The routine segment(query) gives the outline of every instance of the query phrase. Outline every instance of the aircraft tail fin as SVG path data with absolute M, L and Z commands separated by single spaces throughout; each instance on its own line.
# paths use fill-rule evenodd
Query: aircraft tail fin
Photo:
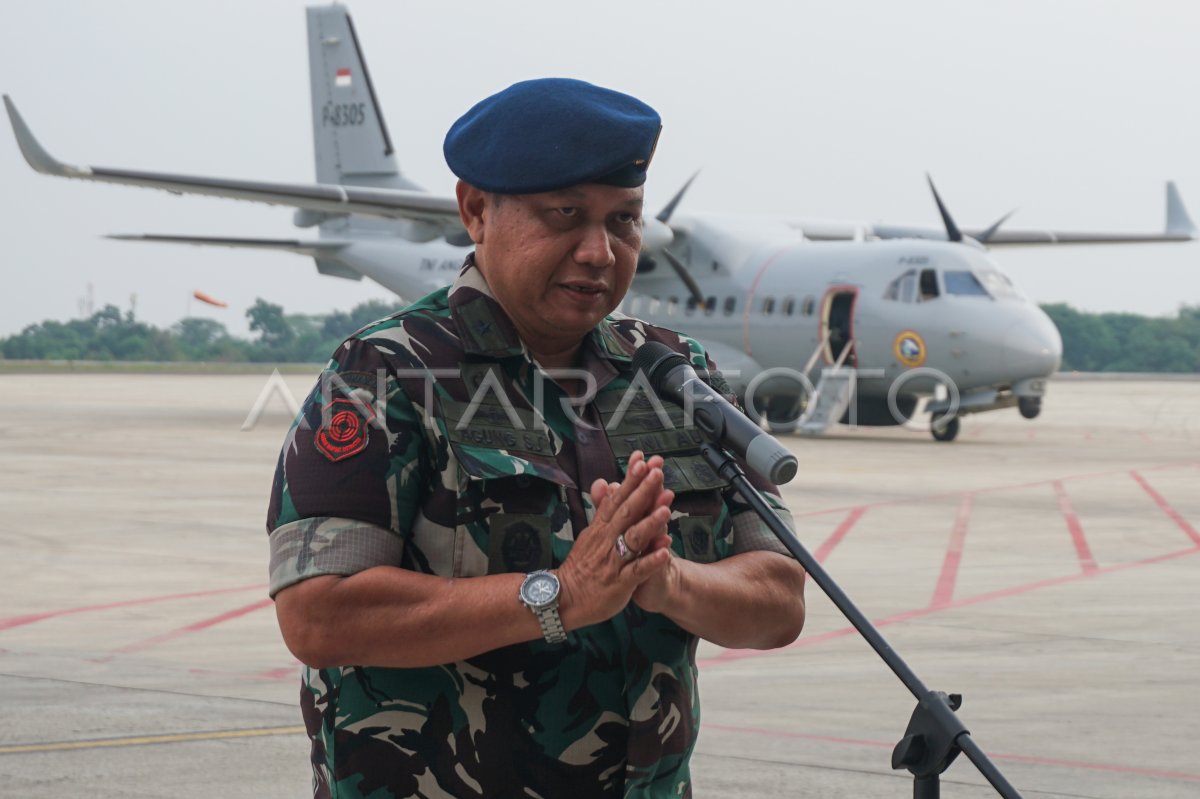
M 1193 235 L 1198 231 L 1183 203 L 1174 181 L 1168 181 L 1166 191 L 1167 197 L 1166 234 Z
M 307 8 L 307 19 L 314 140 L 317 183 L 338 184 L 410 190 L 420 188 L 402 176 L 394 158 L 392 143 L 347 7 L 335 4 Z

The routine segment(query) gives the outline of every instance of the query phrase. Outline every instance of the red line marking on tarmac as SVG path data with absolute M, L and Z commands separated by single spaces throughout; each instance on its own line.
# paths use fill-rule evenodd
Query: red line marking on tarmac
M 1086 441 L 1091 441 L 1093 437 L 1093 433 L 1090 431 L 1085 431 L 1083 436 Z
M 291 665 L 263 670 L 258 672 L 242 672 L 194 667 L 188 669 L 188 673 L 209 676 L 218 676 L 224 678 L 252 679 L 277 681 L 288 679 L 299 678 L 304 664 L 293 658 Z
M 1065 759 L 1005 753 L 989 753 L 990 758 L 1039 765 L 1099 771 L 1193 782 L 1200 782 L 1200 773 L 1193 773 Z M 894 744 L 889 742 L 757 728 L 745 727 L 706 722 L 704 728 L 736 733 L 844 744 L 892 750 Z
M 263 679 L 276 680 L 298 677 L 300 673 L 298 664 L 290 666 L 267 670 L 254 675 Z
M 1072 506 L 1061 481 L 1054 481 L 1053 485 L 1061 511 L 1071 535 L 1078 559 L 1084 572 L 1090 572 L 1097 570 L 1097 565 L 1078 518 Z
M 188 634 L 204 630 L 233 619 L 272 605 L 273 599 L 265 598 L 215 616 L 195 622 L 180 628 L 120 647 L 114 651 L 118 653 L 125 654 L 141 651 Z
M 1200 533 L 1179 514 L 1145 479 L 1138 471 L 1132 470 L 1128 473 L 1137 481 L 1153 500 L 1196 544 L 1200 546 Z
M 935 607 L 946 605 L 952 600 L 965 541 L 965 537 L 973 505 L 973 496 L 968 493 L 963 495 L 956 517 L 954 526 L 930 606 Z
M 1101 771 L 1176 780 L 1200 782 L 1200 774 L 1184 772 L 1151 769 L 1140 767 L 1126 766 L 1065 759 L 1013 754 L 1009 753 L 1000 753 L 993 756 L 1000 759 L 1033 764 Z
M 299 678 L 301 669 L 303 665 L 296 660 L 292 666 L 275 668 L 257 672 L 234 671 L 196 667 L 187 668 L 187 673 L 196 675 L 221 677 L 223 680 L 232 678 L 277 681 Z
M 1145 443 L 1152 443 L 1151 437 L 1145 432 L 1140 432 L 1139 435 Z
M 814 554 L 815 560 L 819 563 L 823 563 L 833 550 L 855 525 L 868 508 L 864 506 L 852 509 L 843 521 L 834 531 L 820 546 Z
M 1153 565 L 1163 562 L 1200 553 L 1200 545 L 1140 560 L 1100 567 L 1094 571 L 1077 573 L 997 590 L 940 605 L 903 611 L 880 619 L 871 620 L 874 627 L 880 628 L 945 611 L 1012 597 L 1040 589 L 1057 586 L 1112 573 Z M 697 661 L 697 667 L 715 666 L 746 658 L 757 657 L 819 644 L 827 641 L 852 635 L 857 631 L 852 625 L 820 634 L 800 638 L 787 646 L 772 650 L 726 649 L 716 656 Z
M 223 594 L 266 589 L 266 584 L 259 583 L 252 585 L 165 595 L 93 605 L 11 617 L 0 619 L 0 631 L 61 616 L 89 612 L 168 601 L 220 595 Z
M 868 509 L 910 504 L 916 502 L 927 503 L 935 500 L 962 496 L 959 490 L 940 493 L 909 497 L 904 499 L 876 501 L 850 506 L 838 506 L 805 512 L 796 512 L 792 514 L 794 518 L 818 516 L 833 513 L 844 513 L 859 507 Z M 1002 485 L 972 489 L 974 495 L 1040 487 L 1058 481 L 1078 480 L 1128 474 L 1127 469 L 1115 469 L 1099 472 L 1085 473 L 1022 483 Z M 1141 471 L 1159 471 L 1196 468 L 1200 466 L 1200 461 L 1184 464 L 1168 464 L 1146 467 L 1142 467 Z

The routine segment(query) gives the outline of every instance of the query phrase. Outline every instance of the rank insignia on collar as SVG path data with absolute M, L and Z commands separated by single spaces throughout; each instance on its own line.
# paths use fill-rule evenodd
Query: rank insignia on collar
M 375 416 L 369 406 L 354 400 L 343 398 L 333 400 L 322 409 L 322 424 L 315 434 L 314 441 L 317 450 L 331 461 L 338 462 L 364 451 L 369 443 L 369 427 Z

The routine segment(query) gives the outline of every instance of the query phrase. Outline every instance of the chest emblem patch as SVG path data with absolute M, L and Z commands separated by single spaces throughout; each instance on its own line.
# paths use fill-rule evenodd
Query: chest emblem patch
M 515 524 L 507 530 L 502 547 L 504 561 L 509 570 L 515 572 L 535 570 L 542 559 L 541 544 L 536 530 L 527 524 Z

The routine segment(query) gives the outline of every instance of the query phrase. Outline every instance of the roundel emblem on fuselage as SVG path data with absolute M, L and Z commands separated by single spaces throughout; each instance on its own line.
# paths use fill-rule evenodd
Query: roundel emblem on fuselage
M 896 336 L 893 347 L 895 356 L 900 363 L 909 368 L 915 368 L 920 366 L 925 362 L 927 353 L 925 344 L 920 334 L 911 330 L 904 330 Z

